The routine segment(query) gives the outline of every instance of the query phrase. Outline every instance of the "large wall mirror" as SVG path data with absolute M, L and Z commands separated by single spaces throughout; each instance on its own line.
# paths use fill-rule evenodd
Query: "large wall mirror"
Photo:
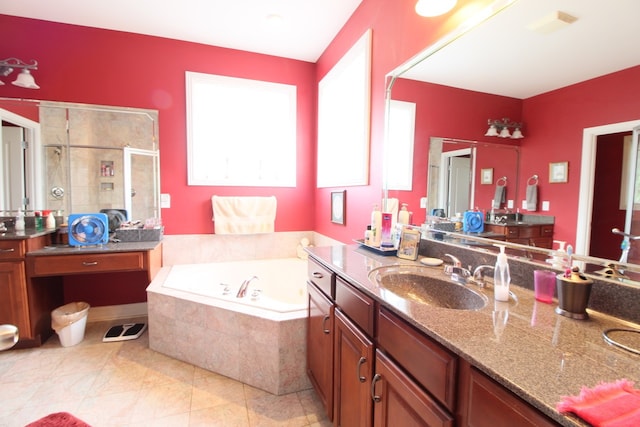
M 581 0 L 499 0 L 492 3 L 475 22 L 466 22 L 454 31 L 397 67 L 388 74 L 388 101 L 405 99 L 393 96 L 404 81 L 418 82 L 433 86 L 455 88 L 518 101 L 640 64 L 640 55 L 624 47 L 625 43 L 634 38 L 635 26 L 632 17 L 640 14 L 640 4 L 632 0 L 623 0 L 617 3 L 614 11 L 595 2 L 585 2 Z M 442 174 L 438 173 L 447 144 L 455 144 L 459 148 L 467 145 L 472 165 L 479 158 L 477 153 L 482 145 L 491 146 L 486 137 L 480 141 L 469 141 L 469 136 L 449 132 L 429 135 L 429 161 L 414 158 L 414 169 L 422 167 L 421 174 L 426 181 L 427 203 L 427 215 L 433 208 L 444 208 L 449 211 L 446 198 L 442 194 Z M 593 172 L 588 169 L 591 158 L 582 152 L 582 164 L 573 164 L 574 177 L 580 177 L 580 208 L 570 220 L 563 216 L 563 223 L 557 225 L 577 230 L 577 246 L 584 248 L 589 239 L 582 227 L 591 226 L 584 216 L 586 210 L 591 216 L 591 206 L 583 208 L 583 203 L 593 203 L 593 194 L 585 190 Z M 518 193 L 527 177 L 522 174 L 522 163 L 526 161 L 517 146 L 528 143 L 526 139 L 517 141 L 499 141 L 501 146 L 510 145 L 514 153 L 513 171 L 498 172 L 492 169 L 493 181 L 506 175 L 517 210 L 524 195 Z M 482 185 L 472 178 L 471 183 L 464 181 L 468 190 L 458 192 L 464 195 L 468 192 L 469 208 L 479 206 L 484 209 L 490 207 L 486 195 L 482 194 Z M 457 122 L 478 121 L 475 115 L 482 105 L 459 105 Z M 636 153 L 638 149 L 638 125 L 626 118 L 625 129 L 614 128 L 616 132 L 633 133 L 630 152 Z M 587 264 L 592 263 L 600 269 L 605 265 L 621 266 L 619 258 L 600 258 L 577 255 Z M 551 35 L 562 35 L 563 27 L 575 25 L 562 36 L 568 47 L 557 53 L 549 44 L 560 43 Z M 443 106 L 427 102 L 416 107 L 435 111 Z M 630 228 L 633 214 L 629 213 L 625 231 L 637 235 L 640 231 Z M 624 264 L 624 272 L 640 271 L 640 265 Z M 512 106 L 504 106 L 514 112 L 516 121 L 523 112 Z M 491 111 L 481 111 L 486 131 L 486 120 L 491 118 Z M 603 30 L 604 21 L 617 27 L 616 31 Z M 533 252 L 542 253 L 538 258 L 543 259 L 549 254 L 538 248 L 531 248 Z M 476 164 L 475 180 L 479 175 L 479 170 L 491 167 Z M 633 179 L 638 172 L 629 174 L 629 187 L 635 187 Z M 573 25 L 570 17 L 565 17 L 565 12 L 578 18 Z M 566 59 L 575 63 L 572 67 L 564 65 Z M 625 282 L 637 284 L 637 280 L 625 278 Z M 562 120 L 558 119 L 552 126 L 562 126 Z M 517 40 L 507 47 L 505 40 Z M 628 197 L 633 198 L 633 188 Z
M 2 185 L 0 191 L 0 216 L 14 216 L 19 208 L 31 215 L 32 211 L 51 210 L 65 217 L 73 213 L 92 213 L 107 209 L 126 209 L 129 219 L 143 221 L 148 218 L 159 218 L 159 182 L 158 111 L 131 108 L 0 98 L 0 118 L 2 122 L 2 151 L 0 155 L 0 171 L 2 175 Z

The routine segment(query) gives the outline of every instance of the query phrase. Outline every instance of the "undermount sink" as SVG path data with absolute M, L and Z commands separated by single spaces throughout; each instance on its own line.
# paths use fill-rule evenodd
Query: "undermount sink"
M 466 286 L 447 280 L 429 275 L 427 267 L 408 265 L 394 265 L 374 269 L 369 274 L 369 280 L 379 287 L 392 293 L 401 298 L 418 303 L 436 307 L 460 310 L 479 310 L 486 306 L 488 298 L 484 295 Z

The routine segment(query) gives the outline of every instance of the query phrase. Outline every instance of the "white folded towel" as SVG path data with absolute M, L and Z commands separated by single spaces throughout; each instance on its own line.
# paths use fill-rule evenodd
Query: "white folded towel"
M 212 196 L 214 230 L 216 234 L 250 234 L 274 232 L 274 228 L 277 204 L 276 196 L 266 197 L 234 197 Z
M 537 211 L 537 198 L 538 188 L 537 184 L 531 184 L 527 185 L 526 192 L 526 209 L 529 211 Z

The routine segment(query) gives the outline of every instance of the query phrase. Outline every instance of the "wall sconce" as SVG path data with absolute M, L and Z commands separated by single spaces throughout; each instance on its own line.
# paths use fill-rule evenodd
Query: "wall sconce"
M 13 85 L 25 88 L 34 89 L 39 89 L 40 87 L 35 83 L 35 79 L 29 70 L 37 69 L 38 62 L 34 60 L 32 64 L 28 64 L 16 58 L 8 58 L 0 61 L 0 77 L 7 77 L 16 69 L 23 69 L 12 83 Z M 4 82 L 0 81 L 0 85 L 4 85 Z
M 450 11 L 456 4 L 458 0 L 418 0 L 415 6 L 416 13 L 421 16 L 426 17 L 434 17 L 442 15 Z
M 507 138 L 518 139 L 525 138 L 521 131 L 522 126 L 523 128 L 523 123 L 514 122 L 507 118 L 504 118 L 500 120 L 495 120 L 489 119 L 488 121 L 489 127 L 484 136 L 495 136 L 503 138 Z M 513 133 L 510 132 L 510 128 L 513 128 Z

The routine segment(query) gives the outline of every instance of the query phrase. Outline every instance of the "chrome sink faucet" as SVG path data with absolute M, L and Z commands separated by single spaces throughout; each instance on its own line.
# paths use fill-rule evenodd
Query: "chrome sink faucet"
M 452 265 L 446 265 L 444 269 L 444 273 L 450 276 L 453 281 L 462 284 L 466 284 L 471 276 L 471 272 L 463 267 L 462 266 L 460 260 L 454 256 L 450 254 L 444 254 L 452 260 Z
M 490 270 L 493 272 L 495 269 L 495 267 L 491 265 L 479 265 L 474 269 L 473 276 L 468 282 L 476 285 L 482 288 L 486 287 L 486 283 L 484 279 L 486 270 Z
M 249 283 L 253 280 L 259 278 L 256 276 L 254 276 L 250 278 L 245 280 L 241 285 L 236 296 L 238 298 L 243 298 L 246 294 Z

